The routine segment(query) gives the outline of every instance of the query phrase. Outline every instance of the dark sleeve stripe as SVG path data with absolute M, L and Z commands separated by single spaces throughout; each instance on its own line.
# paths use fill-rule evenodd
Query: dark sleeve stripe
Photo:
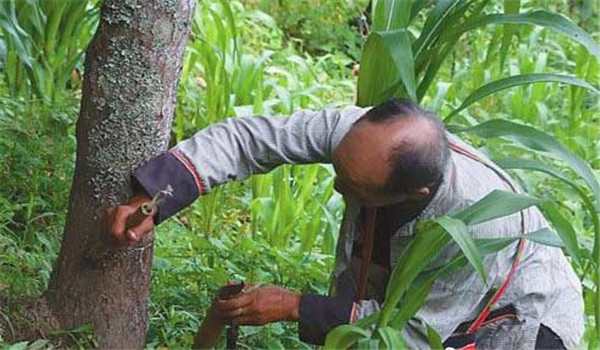
M 172 152 L 166 152 L 151 159 L 135 170 L 132 175 L 132 180 L 134 191 L 137 189 L 142 191 L 149 196 L 153 197 L 160 191 L 171 185 L 173 192 L 173 196 L 167 198 L 160 206 L 157 214 L 154 218 L 155 223 L 158 224 L 167 219 L 191 204 L 202 192 L 203 186 L 199 186 L 199 178 L 196 173 L 190 170 L 186 164 Z
M 301 298 L 299 311 L 300 315 L 299 324 L 299 337 L 302 341 L 323 346 L 327 334 L 330 330 L 340 325 L 349 323 L 354 303 L 351 299 L 336 297 L 331 297 L 307 294 L 303 294 Z
M 206 194 L 206 188 L 201 178 L 198 174 L 195 168 L 191 163 L 186 156 L 181 153 L 181 152 L 175 150 L 171 152 L 179 161 L 183 163 L 187 170 L 191 173 L 194 178 L 195 182 L 197 186 L 198 192 L 202 195 Z

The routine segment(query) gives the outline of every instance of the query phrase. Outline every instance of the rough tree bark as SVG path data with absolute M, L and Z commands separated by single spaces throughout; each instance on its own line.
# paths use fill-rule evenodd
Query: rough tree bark
M 153 246 L 151 237 L 139 245 L 125 249 L 109 249 L 105 220 L 105 209 L 125 200 L 131 195 L 129 175 L 134 168 L 167 148 L 183 54 L 189 33 L 196 0 L 103 0 L 100 25 L 87 53 L 82 101 L 77 127 L 77 155 L 66 226 L 59 255 L 45 298 L 49 311 L 63 330 L 90 323 L 94 328 L 101 348 L 141 348 L 145 342 L 147 323 L 147 307 Z M 98 245 L 104 252 L 99 254 Z

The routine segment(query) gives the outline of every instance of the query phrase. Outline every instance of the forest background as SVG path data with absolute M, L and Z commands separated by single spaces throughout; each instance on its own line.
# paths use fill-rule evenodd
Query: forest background
M 47 286 L 63 233 L 75 156 L 75 127 L 79 106 L 84 52 L 96 28 L 100 4 L 97 0 L 64 2 L 37 0 L 4 0 L 0 2 L 0 222 L 0 294 L 8 301 L 41 294 Z M 283 166 L 271 173 L 221 187 L 157 229 L 147 348 L 188 348 L 216 289 L 230 279 L 272 283 L 298 290 L 327 294 L 343 201 L 332 187 L 334 173 L 330 165 Z M 249 0 L 245 1 L 202 1 L 198 4 L 180 81 L 171 144 L 177 143 L 202 128 L 224 118 L 258 114 L 287 114 L 302 108 L 338 107 L 356 103 L 357 67 L 363 53 L 367 33 L 366 1 L 328 0 Z M 489 26 L 463 35 L 442 62 L 420 103 L 442 117 L 452 114 L 474 90 L 502 77 L 534 73 L 567 74 L 598 87 L 598 58 L 572 39 L 540 26 Z M 591 167 L 597 183 L 600 165 L 600 140 L 598 94 L 579 87 L 556 83 L 516 86 L 478 101 L 454 116 L 451 123 L 469 127 L 496 118 L 531 126 L 552 136 Z M 582 195 L 596 200 L 578 176 L 556 157 L 548 157 L 568 182 L 543 172 L 510 171 L 530 194 L 551 199 L 543 208 L 566 244 L 565 249 L 582 280 L 585 291 L 587 328 L 583 346 L 597 347 L 598 335 L 594 330 L 594 293 L 598 267 L 586 263 L 592 256 L 597 217 L 591 216 Z M 517 13 L 541 9 L 563 14 L 598 41 L 598 2 L 583 0 L 526 0 L 518 2 Z M 241 327 L 240 342 L 242 348 L 311 348 L 298 340 L 295 325 L 279 323 L 261 327 Z M 468 135 L 468 139 L 493 159 L 509 156 L 537 160 L 543 156 L 506 140 Z M 82 327 L 69 332 L 83 349 L 94 345 L 91 329 Z M 0 333 L 0 346 L 15 349 L 49 347 L 45 340 L 7 344 Z M 490 1 L 483 11 L 503 13 L 510 1 Z M 18 9 L 18 29 L 9 21 L 11 4 Z M 416 18 L 408 31 L 416 34 L 423 26 L 424 18 Z M 10 322 L 10 315 L 0 312 L 0 317 Z

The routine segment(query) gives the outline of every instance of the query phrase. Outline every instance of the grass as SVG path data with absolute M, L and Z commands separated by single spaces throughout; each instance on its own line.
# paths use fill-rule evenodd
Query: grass
M 299 290 L 326 294 L 342 207 L 340 197 L 331 189 L 332 168 L 322 165 L 280 167 L 274 172 L 219 188 L 158 229 L 151 295 L 148 348 L 187 348 L 216 288 L 230 279 L 275 283 Z M 316 108 L 354 103 L 357 80 L 350 74 L 356 52 L 345 53 L 337 49 L 311 56 L 282 30 L 272 16 L 236 1 L 200 2 L 182 73 L 172 138 L 176 142 L 192 135 L 196 130 L 224 118 L 255 114 L 286 114 L 300 108 Z M 72 78 L 73 65 L 52 70 L 61 92 L 35 89 L 35 78 L 16 85 L 12 71 L 27 70 L 3 62 L 0 71 L 0 284 L 0 295 L 6 298 L 40 294 L 45 288 L 58 248 L 63 227 L 74 160 L 74 127 L 78 106 L 79 83 L 61 83 Z M 594 84 L 599 76 L 598 60 L 578 44 L 545 28 L 527 27 L 517 28 L 507 45 L 503 45 L 504 28 L 491 27 L 471 33 L 457 41 L 453 52 L 449 52 L 422 98 L 422 104 L 444 116 L 451 114 L 474 89 L 508 75 L 547 72 L 569 74 Z M 558 84 L 539 84 L 508 89 L 479 101 L 456 116 L 452 123 L 467 126 L 498 118 L 534 126 L 551 135 L 590 165 L 597 180 L 600 174 L 598 97 L 582 89 Z M 512 171 L 528 191 L 540 197 L 553 198 L 559 213 L 574 228 L 584 257 L 593 249 L 594 225 L 576 191 L 559 180 L 543 174 L 516 170 Z M 241 348 L 308 348 L 298 340 L 294 325 L 278 324 L 262 328 L 242 327 Z M 566 14 L 597 39 L 598 4 L 590 2 L 570 10 L 565 1 L 521 1 L 520 12 L 541 8 Z M 574 264 L 586 289 L 586 336 L 584 346 L 596 348 L 599 334 L 593 329 L 593 274 L 599 267 Z M 510 156 L 549 159 L 511 143 L 469 135 L 468 139 L 493 158 Z M 74 57 L 80 57 L 86 38 L 82 33 L 76 46 L 62 31 Z M 558 160 L 550 157 L 550 164 L 560 169 L 570 180 L 578 181 L 575 173 Z M 502 1 L 493 1 L 487 10 L 502 11 Z M 50 53 L 43 50 L 29 53 L 33 60 Z M 423 18 L 416 18 L 412 31 L 421 29 Z M 1 29 L 0 44 L 8 40 L 6 29 Z M 47 37 L 31 37 L 47 46 Z M 14 345 L 16 349 L 40 345 L 28 344 Z M 95 15 L 92 11 L 86 15 L 92 24 Z M 0 346 L 9 348 L 0 335 Z

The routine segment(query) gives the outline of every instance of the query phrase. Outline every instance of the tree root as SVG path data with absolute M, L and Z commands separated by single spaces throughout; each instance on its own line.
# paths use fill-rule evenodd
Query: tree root
M 58 328 L 58 323 L 43 297 L 24 299 L 15 299 L 4 297 L 0 297 L 0 331 L 5 341 L 11 343 L 30 340 L 56 338 L 52 336 Z

